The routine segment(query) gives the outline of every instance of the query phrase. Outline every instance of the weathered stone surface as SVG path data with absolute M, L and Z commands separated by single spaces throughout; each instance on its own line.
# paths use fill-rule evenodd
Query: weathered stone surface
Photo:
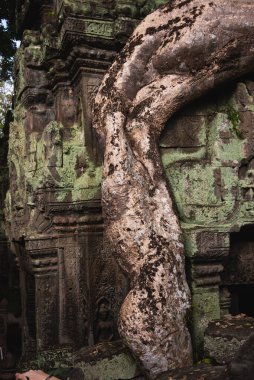
M 251 334 L 244 344 L 241 347 L 237 353 L 228 367 L 229 376 L 231 380 L 236 380 L 242 378 L 246 380 L 250 380 L 253 378 L 254 368 L 254 335 L 252 332 Z
M 228 363 L 232 360 L 239 349 L 247 340 L 254 330 L 254 319 L 243 315 L 239 315 L 234 317 L 228 316 L 223 319 L 210 322 L 205 334 L 204 346 L 205 352 L 205 356 L 210 358 L 216 361 L 217 363 L 222 364 Z
M 244 187 L 247 179 L 248 192 L 252 188 L 252 176 L 249 166 L 248 142 L 253 130 L 252 114 L 253 102 L 252 82 L 246 79 L 239 82 L 214 91 L 203 97 L 198 101 L 182 109 L 175 118 L 180 130 L 184 128 L 186 116 L 197 116 L 202 117 L 203 122 L 202 132 L 205 136 L 205 145 L 193 151 L 179 145 L 169 149 L 163 147 L 163 138 L 161 150 L 162 158 L 166 173 L 176 204 L 184 235 L 185 252 L 189 258 L 187 265 L 193 295 L 192 330 L 195 358 L 202 358 L 203 352 L 203 334 L 209 320 L 217 318 L 219 311 L 223 314 L 243 312 L 253 316 L 251 304 L 244 300 L 252 297 L 252 264 L 246 264 L 252 262 L 251 241 L 253 221 L 252 210 L 253 202 L 246 200 Z M 213 294 L 209 307 L 201 302 L 197 302 L 200 308 L 196 309 L 196 299 L 206 299 L 208 293 Z M 171 139 L 170 119 L 166 126 L 166 132 L 167 140 Z M 241 94 L 244 94 L 244 102 L 240 102 Z M 171 136 L 174 142 L 174 130 Z M 223 160 L 227 151 L 227 160 Z M 243 113 L 247 118 L 242 118 Z
M 8 111 L 6 116 L 3 130 L 1 130 L 0 145 L 0 345 L 1 349 L 0 370 L 0 377 L 13 378 L 16 362 L 21 353 L 21 311 L 19 287 L 19 278 L 18 269 L 15 262 L 15 259 L 10 250 L 10 245 L 6 236 L 5 229 L 4 211 L 6 194 L 9 186 L 9 173 L 7 161 L 9 127 L 12 120 L 12 112 Z
M 131 379 L 137 376 L 140 372 L 140 370 L 129 350 L 121 341 L 116 342 L 99 344 L 91 348 L 84 348 L 77 353 L 74 358 L 74 363 L 75 367 L 81 368 L 84 374 L 84 379 L 91 380 L 101 379 L 105 380 L 126 379 Z
M 15 104 L 14 119 L 10 129 L 9 155 L 10 185 L 5 204 L 5 227 L 14 252 L 19 261 L 22 292 L 23 324 L 23 360 L 27 360 L 49 349 L 64 349 L 67 344 L 77 348 L 100 342 L 118 339 L 117 320 L 121 304 L 128 291 L 129 286 L 127 278 L 120 270 L 111 252 L 102 244 L 103 226 L 100 202 L 100 187 L 102 171 L 102 147 L 92 126 L 92 104 L 102 78 L 116 55 L 140 20 L 154 8 L 166 1 L 159 0 L 138 2 L 134 1 L 109 2 L 101 1 L 21 1 L 17 2 L 17 20 L 21 43 L 15 59 Z
M 110 218 L 117 217 L 128 207 L 133 210 L 128 216 L 131 222 L 125 226 L 124 243 L 119 237 L 117 249 L 102 244 L 103 222 L 100 205 L 100 188 L 104 142 L 97 137 L 92 127 L 92 105 L 103 76 L 138 22 L 154 8 L 166 1 L 86 1 L 62 0 L 50 1 L 20 0 L 18 4 L 18 22 L 22 43 L 16 58 L 15 71 L 15 117 L 10 132 L 9 162 L 11 182 L 6 201 L 6 229 L 19 262 L 23 297 L 23 352 L 28 356 L 38 355 L 40 361 L 65 362 L 65 346 L 78 347 L 118 339 L 117 322 L 120 306 L 129 289 L 127 272 L 135 274 L 131 286 L 138 286 L 138 293 L 143 290 L 149 301 L 150 319 L 144 322 L 150 329 L 142 344 L 146 345 L 147 336 L 153 344 L 160 335 L 159 349 L 162 359 L 171 344 L 168 334 L 174 331 L 175 321 L 167 320 L 162 310 L 172 308 L 173 301 L 168 295 L 168 273 L 172 271 L 172 252 L 179 254 L 177 268 L 183 271 L 183 244 L 178 242 L 180 234 L 178 218 L 182 228 L 185 252 L 188 257 L 187 269 L 192 295 L 191 321 L 195 358 L 202 356 L 204 331 L 211 320 L 232 309 L 232 286 L 249 285 L 252 280 L 252 258 L 250 241 L 244 235 L 240 250 L 231 235 L 247 224 L 254 224 L 253 199 L 253 131 L 254 89 L 252 76 L 241 78 L 239 83 L 231 81 L 204 97 L 206 91 L 225 79 L 233 77 L 252 67 L 252 62 L 246 62 L 243 51 L 252 33 L 245 39 L 247 25 L 244 20 L 246 8 L 251 18 L 253 6 L 250 2 L 241 1 L 246 7 L 244 11 L 234 2 L 222 1 L 204 4 L 198 1 L 171 1 L 157 19 L 152 15 L 142 24 L 113 67 L 117 71 L 126 58 L 129 63 L 110 94 L 110 79 L 107 83 L 104 106 L 107 112 L 107 98 L 114 97 L 114 109 L 129 115 L 123 136 L 113 135 L 109 143 L 115 146 L 127 136 L 129 160 L 122 173 L 133 177 L 129 185 L 136 194 L 133 202 L 125 202 L 129 189 L 108 186 L 114 202 L 108 204 Z M 158 235 L 141 228 L 152 242 L 147 250 L 142 234 L 134 232 L 141 220 L 148 221 Z M 155 295 L 168 300 L 158 309 L 152 291 L 158 269 L 167 276 L 159 280 Z M 104 172 L 116 179 L 120 156 L 112 156 L 114 162 L 109 162 Z M 162 175 L 164 169 L 178 212 L 176 218 Z M 121 272 L 111 251 L 123 252 L 125 275 Z M 136 313 L 127 305 L 127 314 L 133 313 L 126 324 L 138 324 L 131 332 L 140 333 L 139 320 L 134 321 Z M 134 246 L 126 242 L 134 236 L 138 257 L 133 266 L 128 260 Z M 147 110 L 155 115 L 148 123 L 156 136 L 141 128 L 148 115 Z M 136 159 L 140 160 L 144 145 L 149 151 L 149 143 L 152 148 L 134 171 Z M 185 279 L 179 288 L 185 292 L 186 309 L 189 302 Z M 168 226 L 173 219 L 176 227 L 172 241 Z M 201 99 L 182 108 L 183 104 L 200 95 Z M 164 132 L 160 139 L 160 153 L 155 146 L 163 127 Z M 179 96 L 171 109 L 169 104 L 178 90 Z M 179 326 L 184 320 L 185 309 L 181 311 Z M 162 330 L 153 328 L 157 322 L 162 324 Z M 147 312 L 142 293 L 141 307 Z M 156 255 L 144 257 L 148 249 Z M 120 94 L 113 91 L 119 84 L 121 88 Z M 222 4 L 221 13 L 216 11 L 217 4 Z M 159 100 L 153 107 L 150 98 Z M 173 359 L 180 356 L 171 350 Z M 171 241 L 177 242 L 176 247 L 170 247 Z M 156 165 L 151 164 L 153 157 L 158 161 Z M 179 108 L 173 120 L 170 116 Z M 136 215 L 134 209 L 142 203 Z M 133 290 L 130 297 L 138 297 Z M 2 252 L 7 248 L 4 240 Z M 134 349 L 139 357 L 139 348 Z M 154 186 L 153 181 L 162 184 Z
M 106 223 L 106 239 L 121 267 L 128 275 L 132 283 L 132 289 L 124 301 L 120 314 L 120 332 L 150 375 L 154 377 L 160 372 L 171 367 L 183 366 L 191 362 L 190 338 L 185 323 L 186 313 L 189 306 L 189 292 L 185 281 L 183 251 L 180 227 L 165 180 L 157 146 L 157 141 L 168 118 L 184 105 L 226 80 L 249 72 L 254 59 L 249 53 L 252 45 L 251 37 L 254 27 L 251 17 L 254 9 L 250 2 L 242 1 L 233 12 L 232 1 L 218 1 L 204 4 L 199 1 L 175 1 L 147 17 L 139 26 L 105 77 L 95 99 L 94 118 L 97 130 L 105 144 L 103 192 L 103 204 Z M 215 203 L 220 187 L 214 188 L 220 177 L 219 171 L 209 167 L 208 173 L 213 185 L 210 189 L 207 181 L 196 197 L 201 202 L 201 194 L 208 193 L 208 202 Z M 229 118 L 219 114 L 221 125 L 221 136 L 227 139 L 222 126 L 235 116 L 231 113 Z M 224 163 L 230 159 L 231 145 L 228 150 L 221 149 L 220 154 Z M 203 223 L 207 216 L 201 211 L 198 216 L 199 223 Z M 197 163 L 196 171 L 203 171 L 206 165 Z M 211 222 L 216 222 L 213 214 Z M 192 214 L 189 206 L 189 219 Z M 226 30 L 230 30 L 230 38 Z
M 91 106 L 102 77 L 116 54 L 115 50 L 120 48 L 142 15 L 135 2 L 124 5 L 74 1 L 18 1 L 17 13 L 21 42 L 15 61 L 15 103 L 14 120 L 10 128 L 9 156 L 10 186 L 5 205 L 5 228 L 19 262 L 22 292 L 23 324 L 23 359 L 32 358 L 43 351 L 68 345 L 78 348 L 100 342 L 118 339 L 117 322 L 120 305 L 128 290 L 128 282 L 119 269 L 112 254 L 102 246 L 103 222 L 100 203 L 101 161 L 101 150 L 91 125 Z M 148 6 L 157 6 L 156 1 Z M 112 14 L 116 7 L 118 13 Z M 134 13 L 128 13 L 131 8 Z M 95 48 L 88 47 L 88 43 Z
M 208 365 L 202 364 L 204 365 L 199 365 L 187 368 L 180 369 L 168 372 L 168 373 L 158 377 L 157 379 L 160 380 L 216 380 L 226 380 L 228 379 L 227 370 L 226 366 L 218 366 Z
M 28 369 L 28 365 L 35 369 L 40 369 L 57 377 L 62 378 L 62 377 L 75 380 L 93 380 L 102 379 L 104 380 L 129 379 L 135 378 L 141 373 L 137 363 L 128 348 L 124 345 L 122 341 L 116 341 L 112 342 L 106 342 L 97 344 L 92 347 L 84 347 L 75 353 L 70 347 L 58 349 L 47 350 L 39 353 L 37 360 L 27 363 L 23 363 L 23 367 Z
M 253 368 L 253 354 L 254 334 L 249 331 L 249 322 L 236 325 L 232 327 L 230 323 L 218 326 L 216 321 L 211 328 L 222 329 L 222 336 L 224 333 L 222 327 L 224 327 L 227 331 L 224 335 L 237 334 L 237 328 L 241 326 L 241 331 L 240 335 L 244 335 L 244 332 L 249 334 L 247 339 L 240 348 L 241 349 L 235 347 L 235 354 L 232 358 L 228 360 L 228 365 L 213 365 L 201 364 L 186 368 L 170 371 L 157 377 L 158 380 L 205 380 L 203 379 L 212 380 L 238 380 L 242 378 L 249 380 L 253 378 L 254 369 Z M 253 325 L 253 318 L 252 323 Z
M 198 360 L 203 357 L 204 333 L 210 321 L 216 319 L 220 318 L 220 302 L 219 297 L 218 290 L 216 286 L 207 284 L 207 280 L 205 285 L 193 290 L 192 299 L 192 312 L 191 317 L 192 331 L 192 342 L 195 349 L 195 359 Z

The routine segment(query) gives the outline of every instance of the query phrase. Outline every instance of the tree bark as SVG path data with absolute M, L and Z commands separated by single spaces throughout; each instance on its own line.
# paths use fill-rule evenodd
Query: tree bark
M 187 312 L 190 306 L 190 293 L 186 282 L 184 264 L 184 250 L 179 222 L 168 186 L 165 180 L 157 142 L 167 120 L 184 105 L 229 79 L 236 78 L 252 70 L 254 59 L 254 3 L 246 0 L 215 0 L 208 2 L 197 0 L 172 0 L 169 4 L 160 8 L 144 19 L 134 32 L 127 44 L 106 75 L 96 97 L 94 107 L 94 125 L 105 145 L 104 170 L 102 189 L 102 198 L 105 222 L 105 242 L 131 281 L 131 289 L 122 306 L 119 318 L 119 331 L 129 346 L 151 378 L 168 369 L 189 365 L 192 361 L 191 339 L 186 324 Z

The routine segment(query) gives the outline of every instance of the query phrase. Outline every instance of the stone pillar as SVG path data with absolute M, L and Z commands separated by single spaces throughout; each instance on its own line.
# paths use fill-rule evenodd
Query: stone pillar
M 220 304 L 220 297 L 221 275 L 223 271 L 223 263 L 225 258 L 228 254 L 229 246 L 229 241 L 228 234 L 224 232 L 200 230 L 185 233 L 186 245 L 188 257 L 187 265 L 189 266 L 189 276 L 191 281 L 192 303 L 192 325 L 191 329 L 193 338 L 194 352 L 196 359 L 202 358 L 203 348 L 204 333 L 210 321 L 215 319 L 219 319 L 221 315 Z
M 58 258 L 56 249 L 39 249 L 35 251 L 29 251 L 27 252 L 29 256 L 35 283 L 35 296 L 36 312 L 35 316 L 36 326 L 36 330 L 37 350 L 42 351 L 50 347 L 58 346 L 58 330 L 59 326 L 58 322 L 59 316 L 58 287 Z

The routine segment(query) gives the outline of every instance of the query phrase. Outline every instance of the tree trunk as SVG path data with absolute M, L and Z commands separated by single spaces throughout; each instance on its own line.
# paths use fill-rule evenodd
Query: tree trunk
M 103 81 L 95 100 L 94 111 L 94 124 L 105 145 L 104 174 L 102 189 L 102 198 L 105 222 L 105 242 L 131 281 L 131 289 L 122 306 L 119 319 L 120 333 L 151 378 L 168 369 L 189 365 L 192 361 L 191 339 L 186 324 L 186 317 L 190 304 L 190 293 L 186 282 L 184 266 L 184 250 L 179 223 L 170 192 L 165 179 L 157 143 L 161 132 L 166 122 L 179 108 L 220 84 L 250 71 L 254 62 L 254 3 L 246 0 L 216 0 L 209 2 L 198 0 L 172 0 L 169 4 L 160 8 L 145 18 L 137 28 L 127 44 L 110 69 Z

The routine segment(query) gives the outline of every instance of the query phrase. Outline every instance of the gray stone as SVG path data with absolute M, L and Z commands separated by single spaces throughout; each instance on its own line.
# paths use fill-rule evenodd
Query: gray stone
M 245 315 L 239 315 L 234 317 L 230 316 L 224 317 L 223 319 L 210 322 L 208 327 L 205 333 L 204 345 L 205 357 L 208 357 L 214 360 L 220 364 L 224 364 L 230 362 L 234 357 L 237 352 L 242 346 L 246 341 L 250 335 L 254 330 L 254 319 L 250 317 L 246 317 Z

